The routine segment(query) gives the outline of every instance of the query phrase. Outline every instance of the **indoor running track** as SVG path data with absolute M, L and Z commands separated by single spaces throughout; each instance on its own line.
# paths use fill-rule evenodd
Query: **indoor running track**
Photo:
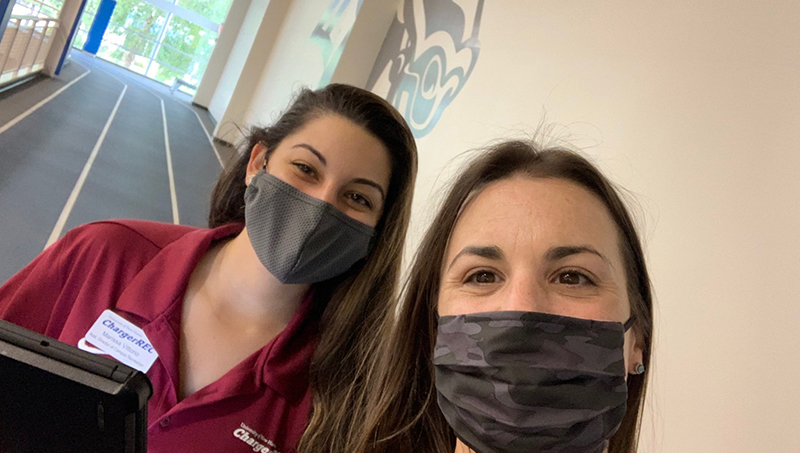
M 168 90 L 125 70 L 74 51 L 72 61 L 57 79 L 41 79 L 0 95 L 0 285 L 28 263 L 50 243 L 74 227 L 93 221 L 115 218 L 134 218 L 205 227 L 210 193 L 223 165 L 234 154 L 227 147 L 212 145 L 208 133 L 214 129 L 209 114 L 172 95 Z

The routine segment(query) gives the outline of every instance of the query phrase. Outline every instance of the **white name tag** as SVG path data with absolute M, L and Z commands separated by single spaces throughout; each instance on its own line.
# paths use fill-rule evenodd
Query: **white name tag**
M 109 310 L 105 310 L 86 334 L 85 339 L 104 353 L 130 367 L 146 373 L 155 361 L 158 355 L 143 330 Z

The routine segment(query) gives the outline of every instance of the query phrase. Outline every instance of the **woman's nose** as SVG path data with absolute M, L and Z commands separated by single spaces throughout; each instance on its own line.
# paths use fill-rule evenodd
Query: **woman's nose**
M 525 276 L 518 276 L 511 281 L 509 287 L 508 296 L 505 300 L 503 310 L 512 311 L 520 311 L 539 312 L 546 311 L 546 295 L 544 289 L 532 276 Z
M 339 206 L 338 193 L 338 189 L 331 184 L 323 184 L 315 187 L 309 192 L 306 192 L 313 197 L 326 202 L 341 210 L 341 206 Z

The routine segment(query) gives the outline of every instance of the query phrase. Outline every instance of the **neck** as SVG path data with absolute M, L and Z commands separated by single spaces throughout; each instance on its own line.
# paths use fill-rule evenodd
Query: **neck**
M 269 324 L 285 326 L 291 320 L 311 285 L 303 284 L 283 284 L 267 271 L 258 259 L 251 245 L 245 228 L 239 235 L 210 249 L 199 265 L 205 273 L 205 288 L 208 298 L 219 312 L 229 316 L 245 320 L 251 325 L 260 325 Z
M 454 453 L 476 453 L 464 444 L 462 442 L 460 439 L 457 439 L 456 446 Z

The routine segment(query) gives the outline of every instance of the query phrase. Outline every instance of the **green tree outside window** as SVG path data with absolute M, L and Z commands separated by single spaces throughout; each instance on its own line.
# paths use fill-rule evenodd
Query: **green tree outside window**
M 218 30 L 210 30 L 174 14 L 170 14 L 144 0 L 118 0 L 104 39 L 105 53 L 102 48 L 98 55 L 120 65 L 143 73 L 142 56 L 147 61 L 153 57 L 147 76 L 169 85 L 178 77 L 194 84 L 199 83 L 218 38 Z M 177 6 L 191 11 L 217 23 L 223 23 L 233 0 L 174 0 Z M 90 0 L 86 10 L 95 13 L 101 0 Z M 92 19 L 82 19 L 83 26 L 88 31 Z M 84 45 L 79 39 L 85 40 L 85 33 L 76 40 L 76 47 Z M 163 32 L 162 45 L 156 45 Z M 105 42 L 120 44 L 121 48 Z
M 232 0 L 177 0 L 177 5 L 181 7 L 196 13 L 212 21 L 220 24 L 224 22 L 227 16 Z

